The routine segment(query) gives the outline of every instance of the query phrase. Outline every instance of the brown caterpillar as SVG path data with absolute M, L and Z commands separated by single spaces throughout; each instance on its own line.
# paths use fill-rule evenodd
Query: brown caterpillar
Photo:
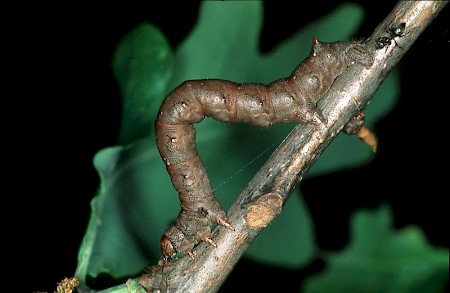
M 167 95 L 160 108 L 156 123 L 156 136 L 158 148 L 174 186 L 178 192 L 181 205 L 181 210 L 174 225 L 168 228 L 161 239 L 161 251 L 165 260 L 169 259 L 179 252 L 195 257 L 191 249 L 202 240 L 215 246 L 211 233 L 211 225 L 216 223 L 232 230 L 234 229 L 227 219 L 227 215 L 213 194 L 206 171 L 197 152 L 195 137 L 196 133 L 193 124 L 200 122 L 207 116 L 223 122 L 240 122 L 260 126 L 266 126 L 283 122 L 296 122 L 311 123 L 316 127 L 324 126 L 324 119 L 316 104 L 329 89 L 334 81 L 349 66 L 357 62 L 368 67 L 373 63 L 372 58 L 364 49 L 362 42 L 345 42 L 323 43 L 314 38 L 311 52 L 308 58 L 301 62 L 289 77 L 280 79 L 267 85 L 252 83 L 236 83 L 224 80 L 212 79 L 185 81 Z

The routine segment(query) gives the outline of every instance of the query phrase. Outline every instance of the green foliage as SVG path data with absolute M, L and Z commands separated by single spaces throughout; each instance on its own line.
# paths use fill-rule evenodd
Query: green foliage
M 156 113 L 155 109 L 159 106 L 160 100 L 167 88 L 167 83 L 171 76 L 172 68 L 173 55 L 163 34 L 156 28 L 150 25 L 144 24 L 140 24 L 130 32 L 121 42 L 116 49 L 112 63 L 113 71 L 120 89 L 123 101 L 122 121 L 119 138 L 119 144 L 128 144 L 135 140 L 148 135 L 152 133 L 152 124 L 156 117 Z
M 431 247 L 418 227 L 413 226 L 397 231 L 392 228 L 391 212 L 388 206 L 383 205 L 374 211 L 360 211 L 356 213 L 351 221 L 351 233 L 352 239 L 347 249 L 338 253 L 331 253 L 324 257 L 327 263 L 327 269 L 320 274 L 312 277 L 305 282 L 302 292 L 308 293 L 319 292 L 348 292 L 351 288 L 351 292 L 442 292 L 448 278 L 449 261 L 448 256 L 448 249 Z
M 160 238 L 179 212 L 179 200 L 156 148 L 153 124 L 158 109 L 165 95 L 184 80 L 204 78 L 219 78 L 242 82 L 254 82 L 267 83 L 289 75 L 299 62 L 309 54 L 313 36 L 325 41 L 350 40 L 363 19 L 363 12 L 360 7 L 352 4 L 343 5 L 327 16 L 303 28 L 277 47 L 270 54 L 262 55 L 258 50 L 258 38 L 262 24 L 262 3 L 257 1 L 229 2 L 206 1 L 201 4 L 198 22 L 190 34 L 174 54 L 160 31 L 151 24 L 142 23 L 129 33 L 118 46 L 113 59 L 113 69 L 123 97 L 123 116 L 118 145 L 101 150 L 95 155 L 93 163 L 102 181 L 96 196 L 92 201 L 90 222 L 80 249 L 76 275 L 84 287 L 88 277 L 95 278 L 104 273 L 119 280 L 136 277 L 145 266 L 155 264 L 160 257 L 159 242 Z M 430 279 L 434 272 L 442 272 L 442 252 L 428 246 L 417 228 L 399 233 L 389 229 L 390 211 L 383 209 L 377 214 L 362 212 L 354 222 L 354 239 L 351 246 L 340 255 L 327 258 L 331 267 L 325 272 L 311 279 L 307 285 L 308 291 L 313 292 L 336 283 L 343 289 L 353 285 L 350 278 L 342 278 L 344 268 L 357 276 L 361 289 L 366 279 L 368 284 L 373 280 L 382 279 L 389 290 L 389 280 L 404 278 L 404 283 L 390 284 L 396 288 L 410 288 L 412 281 L 403 273 L 419 269 Z M 216 195 L 226 210 L 275 148 L 294 126 L 293 124 L 276 125 L 268 128 L 218 123 L 210 118 L 196 125 L 198 150 L 207 170 Z M 300 196 L 292 196 L 279 217 L 259 235 L 247 252 L 247 256 L 258 262 L 292 268 L 302 267 L 315 256 L 315 236 L 312 229 L 313 221 Z M 372 158 L 371 150 L 353 137 L 339 135 L 306 176 L 312 176 L 346 167 L 363 164 Z M 398 93 L 398 75 L 394 72 L 384 82 L 377 95 L 366 111 L 369 126 L 392 108 Z M 411 263 L 407 262 L 408 252 L 424 259 L 428 256 L 434 260 L 417 269 L 417 258 Z M 131 279 L 128 283 L 101 292 L 129 292 L 134 283 Z M 396 256 L 399 262 L 388 263 Z

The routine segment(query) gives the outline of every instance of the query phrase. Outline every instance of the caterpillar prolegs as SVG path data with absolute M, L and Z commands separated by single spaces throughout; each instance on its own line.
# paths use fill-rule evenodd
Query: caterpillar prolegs
M 372 58 L 366 51 L 361 41 L 324 43 L 314 39 L 310 56 L 300 63 L 289 77 L 280 79 L 266 85 L 253 83 L 236 83 L 229 81 L 216 79 L 194 80 L 185 81 L 167 95 L 161 106 L 155 123 L 157 146 L 175 188 L 178 192 L 181 205 L 181 209 L 175 223 L 167 229 L 161 239 L 161 253 L 166 260 L 181 252 L 194 257 L 192 250 L 195 245 L 201 241 L 206 241 L 215 246 L 211 233 L 211 225 L 216 223 L 232 230 L 234 229 L 227 219 L 227 215 L 213 194 L 208 176 L 197 151 L 195 138 L 196 134 L 193 124 L 201 122 L 205 117 L 210 117 L 219 121 L 235 123 L 239 122 L 260 126 L 268 126 L 276 123 L 289 122 L 312 123 L 316 128 L 324 125 L 324 119 L 316 104 L 329 89 L 335 80 L 348 66 L 357 63 L 367 66 L 372 65 Z

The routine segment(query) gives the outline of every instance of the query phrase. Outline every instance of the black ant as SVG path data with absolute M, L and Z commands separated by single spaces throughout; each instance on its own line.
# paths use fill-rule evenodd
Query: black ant
M 388 35 L 388 37 L 381 37 L 377 39 L 376 44 L 376 48 L 379 49 L 383 48 L 389 45 L 394 41 L 397 46 L 398 46 L 397 42 L 395 41 L 395 37 L 400 37 L 404 35 L 404 32 L 406 27 L 406 23 L 402 22 L 398 27 L 394 27 L 391 25 L 389 25 L 387 30 L 385 31 Z

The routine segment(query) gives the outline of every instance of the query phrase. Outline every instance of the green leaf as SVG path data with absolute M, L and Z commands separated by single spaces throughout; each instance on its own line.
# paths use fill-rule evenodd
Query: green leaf
M 173 57 L 165 38 L 157 28 L 145 23 L 137 26 L 120 42 L 113 59 L 113 68 L 124 99 L 121 135 L 122 142 L 129 145 L 107 148 L 98 152 L 94 158 L 94 165 L 100 177 L 101 185 L 97 194 L 91 203 L 91 214 L 89 224 L 79 252 L 76 274 L 81 283 L 85 284 L 87 277 L 95 278 L 102 274 L 107 274 L 116 279 L 122 279 L 140 272 L 145 265 L 159 256 L 158 238 L 164 233 L 162 228 L 153 233 L 152 223 L 154 214 L 148 212 L 148 205 L 154 203 L 148 198 L 154 191 L 145 194 L 132 192 L 141 184 L 145 184 L 147 176 L 151 178 L 153 170 L 146 169 L 140 173 L 142 165 L 146 166 L 159 165 L 160 170 L 157 174 L 166 184 L 160 185 L 167 190 L 173 189 L 164 169 L 153 139 L 148 136 L 153 130 L 156 113 L 167 90 L 167 86 L 170 76 Z M 176 194 L 173 199 L 174 204 L 177 200 Z M 163 224 L 168 225 L 169 219 Z M 163 215 L 160 220 L 165 221 Z
M 170 46 L 162 33 L 152 25 L 147 23 L 142 23 L 137 26 L 124 37 L 118 45 L 113 55 L 112 68 L 120 89 L 123 100 L 122 111 L 122 121 L 120 130 L 119 141 L 120 144 L 126 144 L 150 134 L 153 130 L 156 114 L 163 97 L 167 90 L 167 83 L 171 75 L 173 58 Z
M 317 292 L 444 292 L 444 285 L 448 282 L 449 264 L 449 249 L 430 246 L 421 230 L 414 225 L 397 231 L 392 228 L 392 219 L 390 207 L 383 205 L 376 210 L 372 211 L 358 211 L 351 220 L 351 241 L 344 251 L 336 253 L 328 253 L 324 258 L 327 266 L 324 272 L 309 278 L 304 284 L 303 292 L 309 293 Z

